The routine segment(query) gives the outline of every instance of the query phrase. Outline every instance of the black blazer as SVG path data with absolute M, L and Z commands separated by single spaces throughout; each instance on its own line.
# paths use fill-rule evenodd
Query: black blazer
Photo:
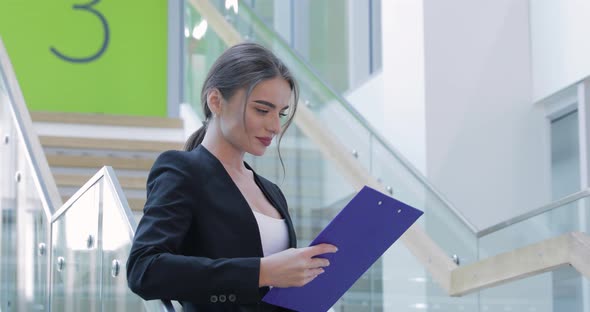
M 151 169 L 147 184 L 147 199 L 142 217 L 137 228 L 127 265 L 127 278 L 130 289 L 144 299 L 167 299 L 180 301 L 185 311 L 289 311 L 261 302 L 261 298 L 268 291 L 268 287 L 258 288 L 260 261 L 263 254 L 257 221 L 247 202 L 219 160 L 202 145 L 189 152 L 168 151 L 161 154 Z M 255 181 L 269 201 L 287 222 L 290 247 L 296 247 L 296 238 L 284 196 L 276 185 L 254 173 Z

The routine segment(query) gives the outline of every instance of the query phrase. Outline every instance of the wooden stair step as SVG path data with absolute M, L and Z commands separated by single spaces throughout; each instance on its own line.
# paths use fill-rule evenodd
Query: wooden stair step
M 97 156 L 81 156 L 59 155 L 47 155 L 47 160 L 49 165 L 55 167 L 71 167 L 94 168 L 98 170 L 104 166 L 111 166 L 116 169 L 144 170 L 149 171 L 154 163 L 155 159 L 151 158 L 127 158 L 119 157 Z
M 92 176 L 80 175 L 58 174 L 54 175 L 56 183 L 59 186 L 78 187 L 82 187 Z M 134 177 L 118 176 L 119 183 L 123 189 L 130 189 L 145 190 L 146 186 L 147 177 Z
M 62 148 L 85 149 L 115 150 L 122 151 L 158 152 L 161 152 L 167 150 L 181 150 L 183 146 L 183 142 L 157 141 L 134 140 L 114 139 L 80 138 L 75 137 L 40 136 L 40 141 L 43 147 L 57 147 Z
M 177 118 L 142 116 L 118 115 L 98 114 L 71 113 L 61 112 L 48 112 L 36 111 L 31 113 L 31 117 L 34 122 L 65 123 L 70 124 L 81 124 L 104 125 L 134 127 L 165 128 L 183 128 L 183 123 L 181 119 Z
M 132 211 L 137 211 L 142 212 L 146 201 L 145 199 L 133 198 L 129 198 L 128 201 L 129 206 Z M 68 196 L 62 196 L 62 200 L 64 204 L 70 197 Z

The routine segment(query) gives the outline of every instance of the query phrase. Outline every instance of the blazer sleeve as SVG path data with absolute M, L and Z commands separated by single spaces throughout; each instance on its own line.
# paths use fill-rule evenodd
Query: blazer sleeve
M 194 179 L 189 170 L 190 164 L 186 153 L 175 151 L 168 151 L 159 156 L 149 174 L 147 186 L 147 199 L 144 209 L 144 214 L 137 228 L 127 265 L 127 278 L 130 289 L 145 300 L 162 299 L 208 303 L 212 295 L 227 294 L 235 295 L 236 303 L 246 304 L 260 301 L 259 282 L 260 258 L 248 258 L 214 259 L 181 255 L 181 248 L 192 222 L 193 210 L 197 204 L 198 184 L 192 183 Z

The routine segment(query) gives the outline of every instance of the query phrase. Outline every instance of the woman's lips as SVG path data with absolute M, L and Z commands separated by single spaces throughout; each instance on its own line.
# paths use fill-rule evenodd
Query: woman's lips
M 271 144 L 272 138 L 262 137 L 256 137 L 256 138 L 261 141 L 260 142 L 266 146 L 269 146 Z

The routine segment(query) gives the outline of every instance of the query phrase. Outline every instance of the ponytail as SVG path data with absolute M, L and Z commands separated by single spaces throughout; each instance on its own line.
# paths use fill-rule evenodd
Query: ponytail
M 204 122 L 202 127 L 200 128 L 191 135 L 187 140 L 183 148 L 184 151 L 191 151 L 201 144 L 205 136 L 207 128 L 207 124 L 208 123 Z

